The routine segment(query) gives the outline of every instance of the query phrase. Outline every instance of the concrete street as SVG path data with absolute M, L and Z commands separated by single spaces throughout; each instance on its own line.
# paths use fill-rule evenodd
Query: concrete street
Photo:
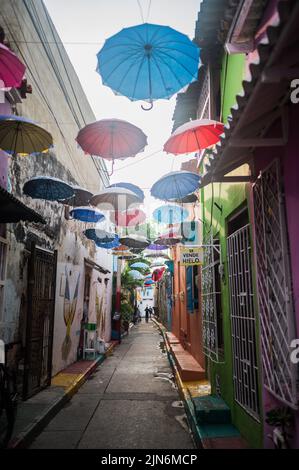
M 121 345 L 116 348 L 112 356 L 108 357 L 72 399 L 55 417 L 31 445 L 32 449 L 50 448 L 55 449 L 164 449 L 193 449 L 193 443 L 187 427 L 187 421 L 176 389 L 171 378 L 171 371 L 166 354 L 162 352 L 160 345 L 162 338 L 152 322 L 145 324 L 143 319 L 143 323 L 131 330 L 129 336 L 125 337 Z

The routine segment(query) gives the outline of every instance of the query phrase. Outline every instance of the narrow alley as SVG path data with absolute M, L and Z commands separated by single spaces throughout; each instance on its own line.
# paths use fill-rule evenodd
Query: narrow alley
M 56 416 L 31 445 L 31 449 L 120 449 L 150 449 L 193 449 L 193 443 L 189 433 L 183 409 L 180 405 L 178 393 L 171 379 L 171 371 L 166 354 L 162 352 L 160 345 L 162 338 L 152 322 L 140 324 L 131 330 L 130 334 L 106 361 L 102 364 L 73 398 Z

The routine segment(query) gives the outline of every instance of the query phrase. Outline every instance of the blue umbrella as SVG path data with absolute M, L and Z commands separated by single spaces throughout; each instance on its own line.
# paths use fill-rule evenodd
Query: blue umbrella
M 137 262 L 133 264 L 129 267 L 136 269 L 147 269 L 150 267 L 145 263 L 141 262 Z
M 86 230 L 85 230 L 84 234 L 88 239 L 93 240 L 96 244 L 109 243 L 115 241 L 116 237 L 116 234 L 107 232 L 104 230 L 92 229 L 88 229 Z
M 111 242 L 102 242 L 96 241 L 96 246 L 99 248 L 108 249 L 112 249 L 117 247 L 121 245 L 120 244 L 118 236 L 116 236 L 114 240 Z
M 119 182 L 121 183 L 115 183 L 109 186 L 109 188 L 114 188 L 118 187 L 127 189 L 136 194 L 141 201 L 143 201 L 145 197 L 144 192 L 137 186 L 133 184 L 124 182 Z
M 130 269 L 129 274 L 133 279 L 138 280 L 143 280 L 144 278 L 144 277 L 139 271 L 135 270 L 131 270 Z
M 145 280 L 144 285 L 147 286 L 154 284 L 156 283 L 154 281 L 149 279 L 150 280 Z
M 158 252 L 157 251 L 165 250 L 169 248 L 167 245 L 159 245 L 155 244 L 151 244 L 146 248 L 149 250 Z
M 42 199 L 52 201 L 58 201 L 64 199 L 68 199 L 74 196 L 74 191 L 71 185 L 57 178 L 44 176 L 39 176 L 33 178 L 29 180 L 24 184 L 23 191 L 24 194 L 34 199 Z
M 70 216 L 75 219 L 83 222 L 96 223 L 97 223 L 104 220 L 105 216 L 100 212 L 95 209 L 88 207 L 79 207 L 70 211 Z
M 125 28 L 107 40 L 98 55 L 98 64 L 97 71 L 101 75 L 103 84 L 108 86 L 116 93 L 127 97 L 133 101 L 142 100 L 152 102 L 158 99 L 168 99 L 191 82 L 197 80 L 199 63 L 199 48 L 185 35 L 167 26 L 144 23 L 133 27 Z
M 165 175 L 156 182 L 151 189 L 151 195 L 156 198 L 167 201 L 174 199 L 182 198 L 192 193 L 199 188 L 201 177 L 197 174 L 192 172 L 184 171 L 175 171 Z
M 159 223 L 164 223 L 169 225 L 174 224 L 180 223 L 185 220 L 188 216 L 189 215 L 187 210 L 186 210 L 181 207 L 173 205 L 166 205 L 158 208 L 153 212 L 153 218 Z

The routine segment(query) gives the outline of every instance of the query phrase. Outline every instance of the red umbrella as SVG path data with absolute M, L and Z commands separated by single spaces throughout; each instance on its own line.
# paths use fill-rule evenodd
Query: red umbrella
M 164 151 L 168 153 L 176 154 L 184 154 L 201 151 L 217 143 L 221 134 L 224 132 L 224 124 L 207 119 L 203 119 L 201 120 L 196 120 L 188 122 L 176 129 L 176 130 L 164 145 Z
M 156 269 L 155 269 L 152 274 L 152 280 L 156 282 L 160 280 L 162 277 L 166 268 L 164 267 Z
M 133 157 L 144 149 L 147 144 L 147 138 L 143 131 L 131 123 L 117 119 L 105 119 L 88 125 L 82 129 L 80 131 L 76 139 L 78 143 L 85 153 L 103 158 L 114 162 L 115 159 L 125 159 L 131 157 Z
M 137 209 L 133 209 L 125 212 L 122 212 L 118 211 L 113 213 L 112 212 L 110 217 L 112 222 L 113 223 L 118 226 L 123 227 L 132 227 L 137 225 L 145 221 L 146 219 L 146 214 L 141 210 Z
M 0 43 L 0 83 L 3 82 L 5 88 L 10 88 L 14 87 L 16 88 L 20 87 L 23 78 L 25 73 L 26 67 L 19 59 L 9 48 L 4 45 Z

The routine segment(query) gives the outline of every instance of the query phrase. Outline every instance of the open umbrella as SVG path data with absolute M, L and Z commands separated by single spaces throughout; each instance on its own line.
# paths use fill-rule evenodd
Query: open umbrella
M 141 262 L 137 262 L 133 264 L 129 267 L 136 269 L 148 269 L 149 266 L 145 263 Z
M 130 248 L 130 252 L 133 254 L 141 254 L 143 251 L 143 249 L 137 248 Z
M 134 279 L 137 280 L 143 280 L 144 278 L 144 277 L 139 271 L 135 270 L 130 270 L 128 274 Z
M 157 259 L 159 258 L 170 259 L 169 256 L 162 252 L 154 252 L 152 253 L 147 253 L 144 255 L 146 259 L 147 258 L 157 258 Z
M 23 189 L 23 193 L 28 196 L 34 199 L 42 199 L 50 201 L 58 201 L 62 199 L 67 199 L 73 196 L 74 192 L 72 186 L 65 182 L 57 178 L 44 176 L 39 176 L 30 179 L 24 184 Z
M 12 51 L 7 47 L 3 44 L 0 43 L 0 82 L 4 83 L 4 88 L 16 88 L 20 87 L 23 78 L 25 73 L 26 67 Z
M 155 244 L 159 245 L 159 244 L 163 245 L 172 246 L 178 243 L 182 240 L 182 236 L 179 235 L 171 231 L 172 232 L 170 232 L 160 235 L 158 239 L 156 241 L 155 239 Z
M 148 250 L 155 251 L 159 251 L 168 249 L 168 246 L 164 245 L 150 244 L 147 248 Z
M 154 270 L 152 274 L 152 280 L 156 282 L 158 282 L 162 277 L 164 273 L 166 268 L 164 266 L 160 268 Z
M 149 240 L 145 239 L 147 238 L 139 235 L 133 235 L 133 234 L 128 236 L 120 238 L 120 242 L 130 248 L 144 249 L 145 248 L 150 244 Z
M 76 139 L 78 143 L 85 153 L 103 158 L 112 161 L 113 164 L 115 159 L 125 159 L 131 157 L 133 157 L 144 149 L 147 144 L 147 137 L 139 128 L 129 122 L 117 119 L 105 119 L 88 125 L 81 129 Z
M 175 202 L 181 204 L 193 204 L 197 202 L 198 202 L 198 198 L 196 194 L 194 193 L 192 193 L 180 199 L 175 199 L 171 202 Z
M 142 202 L 135 193 L 124 188 L 108 188 L 95 195 L 91 198 L 90 203 L 92 206 L 96 206 L 108 210 L 123 211 L 127 210 L 130 205 Z
M 159 223 L 164 223 L 170 225 L 182 222 L 183 221 L 189 216 L 188 211 L 184 209 L 181 207 L 173 205 L 167 205 L 159 207 L 153 212 L 153 219 Z
M 35 124 L 34 122 L 23 117 L 12 115 L 0 115 L 0 148 L 7 153 L 14 155 L 18 154 L 23 156 L 32 154 L 45 153 L 53 146 L 53 140 L 51 135 L 49 132 Z
M 156 182 L 151 189 L 151 195 L 155 198 L 168 201 L 173 199 L 182 198 L 194 192 L 199 187 L 200 181 L 200 176 L 196 173 L 185 171 L 175 171 L 169 173 L 165 175 Z
M 107 40 L 98 55 L 98 64 L 97 71 L 101 76 L 104 85 L 108 86 L 116 93 L 127 97 L 133 101 L 140 100 L 147 101 L 152 104 L 155 99 L 168 99 L 188 84 L 197 79 L 199 63 L 199 48 L 185 35 L 167 26 L 144 23 L 133 27 L 125 28 Z
M 88 206 L 89 202 L 93 195 L 91 192 L 84 188 L 82 188 L 78 186 L 72 186 L 74 192 L 74 196 L 72 198 L 65 200 L 61 201 L 62 203 L 67 204 L 74 207 L 84 206 Z
M 165 144 L 164 147 L 164 151 L 170 153 L 177 155 L 178 154 L 187 154 L 193 152 L 198 152 L 215 144 L 219 141 L 220 136 L 224 131 L 224 124 L 219 122 L 206 119 L 196 120 L 188 122 L 179 127 L 175 131 Z
M 90 207 L 78 207 L 70 211 L 70 216 L 74 219 L 84 222 L 89 223 L 97 223 L 104 220 L 105 218 L 104 214 L 103 214 L 97 210 Z
M 120 227 L 134 227 L 139 224 L 144 222 L 146 219 L 146 215 L 142 210 L 136 209 L 132 209 L 124 212 L 112 212 L 110 216 L 111 222 Z
M 88 239 L 92 240 L 97 244 L 113 242 L 116 238 L 116 234 L 108 232 L 104 230 L 94 229 L 89 229 L 85 230 L 84 234 Z
M 110 185 L 109 187 L 112 188 L 123 188 L 127 189 L 131 191 L 137 195 L 141 201 L 143 201 L 145 196 L 143 191 L 137 186 L 131 183 L 121 182 L 119 183 L 115 183 Z
M 116 236 L 114 240 L 110 242 L 102 242 L 97 240 L 95 243 L 98 248 L 107 249 L 112 249 L 116 250 L 119 246 L 120 244 L 118 236 Z
M 145 287 L 146 286 L 149 286 L 155 284 L 155 283 L 156 282 L 151 279 L 150 279 L 144 282 Z
M 128 247 L 124 245 L 119 242 L 119 246 L 115 249 L 115 251 L 120 252 L 127 252 L 129 251 Z

